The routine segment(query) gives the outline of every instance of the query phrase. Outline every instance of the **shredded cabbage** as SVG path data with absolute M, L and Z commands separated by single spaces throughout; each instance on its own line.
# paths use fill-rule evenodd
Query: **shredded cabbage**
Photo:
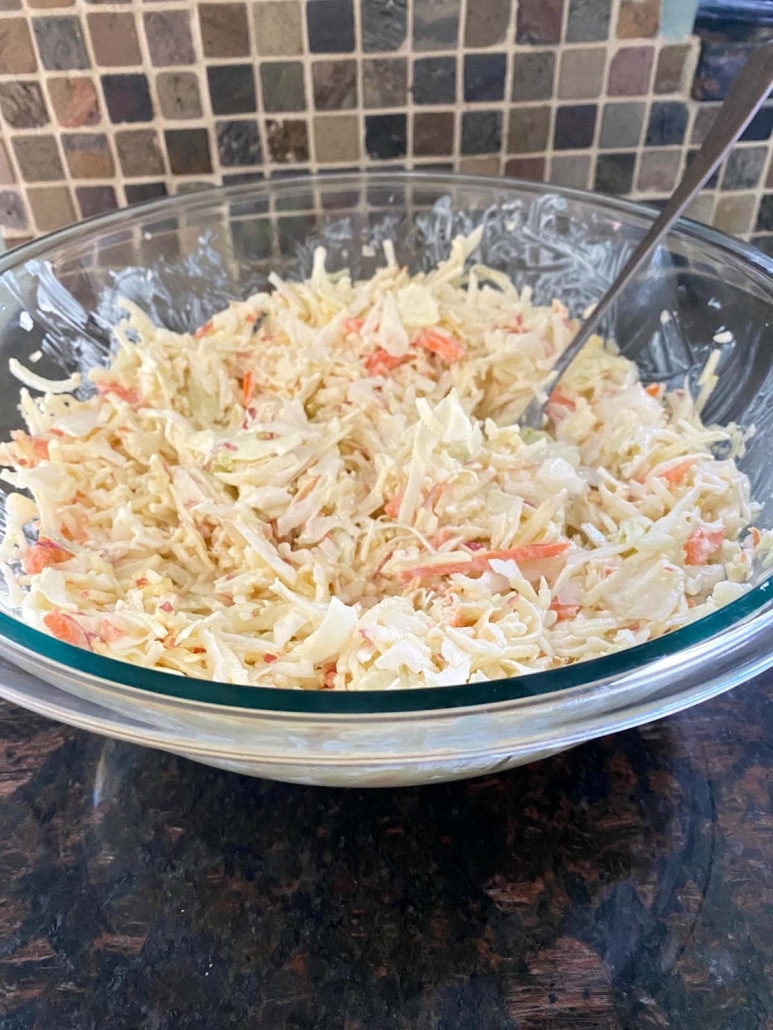
M 13 372 L 43 396 L 20 393 L 26 428 L 0 447 L 3 477 L 12 487 L 0 555 L 7 599 L 30 624 L 67 642 L 137 665 L 233 683 L 310 689 L 365 690 L 451 685 L 554 669 L 644 642 L 713 611 L 747 589 L 754 552 L 770 549 L 770 536 L 749 528 L 758 510 L 733 458 L 715 458 L 715 445 L 725 441 L 735 455 L 743 444 L 737 428 L 704 427 L 698 413 L 716 379 L 713 361 L 705 371 L 699 397 L 640 383 L 635 365 L 593 340 L 550 396 L 545 431 L 518 430 L 516 422 L 577 328 L 559 299 L 542 308 L 495 270 L 464 265 L 478 238 L 455 240 L 449 260 L 413 279 L 386 247 L 388 265 L 366 282 L 328 273 L 319 250 L 310 280 L 295 284 L 271 276 L 273 290 L 233 304 L 192 335 L 161 329 L 130 304 L 116 333 L 121 347 L 111 365 L 89 372 L 97 392 L 83 401 L 71 395 L 78 378 L 53 383 L 14 363 Z

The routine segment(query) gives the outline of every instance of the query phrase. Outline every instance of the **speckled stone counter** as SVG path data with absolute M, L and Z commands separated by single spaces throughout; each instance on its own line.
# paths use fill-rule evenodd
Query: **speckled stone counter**
M 0 709 L 0 1027 L 5 1030 L 246 1028 L 250 1030 L 427 1030 L 581 1028 L 770 1028 L 773 1024 L 773 681 L 770 675 L 678 717 L 581 747 L 556 758 L 488 779 L 421 789 L 340 792 L 255 781 L 61 727 L 4 704 Z

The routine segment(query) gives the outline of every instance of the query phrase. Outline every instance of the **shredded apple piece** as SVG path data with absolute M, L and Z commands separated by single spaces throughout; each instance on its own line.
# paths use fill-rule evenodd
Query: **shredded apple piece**
M 466 265 L 482 234 L 453 241 L 449 258 L 429 273 L 411 276 L 387 250 L 387 265 L 365 282 L 326 272 L 324 251 L 316 251 L 309 280 L 295 283 L 271 276 L 272 290 L 232 304 L 189 335 L 158 327 L 129 303 L 111 366 L 89 372 L 94 394 L 72 396 L 81 379 L 45 380 L 17 367 L 20 382 L 41 395 L 21 398 L 28 432 L 16 431 L 0 448 L 9 494 L 0 560 L 23 619 L 65 643 L 141 666 L 232 683 L 321 690 L 376 690 L 469 683 L 558 668 L 661 635 L 719 608 L 747 589 L 755 553 L 770 548 L 770 534 L 750 527 L 758 509 L 734 460 L 714 457 L 717 443 L 733 454 L 741 444 L 738 430 L 704 426 L 687 391 L 640 384 L 635 366 L 593 338 L 550 395 L 544 432 L 519 431 L 516 423 L 577 329 L 560 300 L 541 306 L 496 271 Z

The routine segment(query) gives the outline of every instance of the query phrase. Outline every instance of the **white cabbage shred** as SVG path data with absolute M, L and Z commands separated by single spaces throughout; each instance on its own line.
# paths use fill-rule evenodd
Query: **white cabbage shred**
M 713 456 L 717 442 L 741 446 L 738 430 L 703 426 L 698 413 L 717 377 L 709 363 L 695 404 L 688 393 L 641 385 L 635 365 L 592 341 L 550 397 L 545 432 L 520 431 L 514 424 L 577 329 L 559 300 L 540 308 L 498 272 L 464 263 L 478 239 L 455 240 L 450 258 L 428 274 L 410 277 L 388 248 L 388 266 L 363 283 L 326 273 L 324 251 L 317 252 L 311 279 L 295 285 L 272 276 L 273 291 L 233 304 L 191 336 L 156 327 L 131 304 L 117 333 L 121 346 L 112 366 L 89 373 L 97 392 L 85 401 L 71 396 L 78 379 L 50 382 L 14 363 L 13 373 L 43 396 L 20 392 L 26 428 L 0 447 L 4 481 L 12 485 L 0 558 L 8 599 L 31 625 L 70 643 L 140 666 L 234 683 L 310 689 L 367 690 L 460 684 L 557 668 L 647 641 L 715 610 L 747 589 L 754 552 L 770 547 L 769 536 L 749 528 L 756 514 L 747 480 L 732 459 Z

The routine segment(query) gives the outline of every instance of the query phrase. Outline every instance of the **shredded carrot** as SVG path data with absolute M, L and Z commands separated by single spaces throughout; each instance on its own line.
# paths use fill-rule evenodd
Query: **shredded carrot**
M 382 348 L 378 348 L 377 350 L 367 357 L 364 364 L 367 373 L 371 376 L 384 376 L 389 372 L 393 370 L 403 363 L 407 359 L 403 357 L 395 357 Z
M 116 641 L 125 635 L 123 630 L 106 619 L 103 618 L 100 629 L 100 635 L 102 640 L 106 643 L 111 643 Z
M 343 327 L 345 334 L 359 334 L 361 331 L 364 324 L 364 319 L 355 317 L 349 317 L 344 320 Z
M 121 384 L 111 380 L 101 380 L 96 385 L 97 391 L 103 395 L 114 394 L 122 400 L 132 406 L 136 406 L 140 402 L 140 398 L 136 391 L 127 388 Z
M 384 509 L 386 514 L 393 518 L 397 517 L 402 501 L 402 495 L 397 495 L 384 504 Z
M 556 613 L 557 617 L 557 621 L 566 621 L 575 618 L 580 610 L 580 605 L 563 604 L 554 599 L 549 606 L 550 610 Z
M 25 573 L 29 575 L 39 574 L 44 569 L 72 558 L 72 553 L 54 542 L 41 537 L 22 558 L 22 567 Z
M 465 349 L 456 341 L 446 334 L 433 329 L 425 328 L 417 337 L 414 342 L 416 346 L 426 350 L 439 356 L 449 363 L 456 361 L 465 355 Z
M 278 655 L 267 653 L 263 655 L 263 661 L 268 664 L 275 662 L 278 658 Z
M 159 609 L 168 613 L 174 612 L 174 608 L 170 601 L 166 601 L 159 605 Z
M 242 404 L 244 408 L 248 408 L 254 392 L 254 376 L 252 370 L 248 369 L 244 375 L 242 385 Z
M 91 645 L 88 636 L 76 620 L 69 615 L 59 611 L 52 611 L 43 616 L 43 622 L 52 635 L 62 641 L 75 646 L 91 649 Z
M 650 396 L 656 398 L 660 397 L 662 388 L 660 384 L 656 383 L 649 383 L 645 388 L 645 392 Z
M 554 389 L 550 395 L 548 402 L 549 405 L 555 405 L 565 407 L 572 411 L 576 410 L 576 402 L 572 397 L 560 390 Z
M 430 566 L 420 566 L 400 574 L 403 579 L 424 578 L 431 576 L 446 576 L 458 573 L 478 573 L 489 569 L 491 560 L 513 560 L 517 562 L 552 558 L 562 554 L 570 545 L 566 542 L 556 542 L 552 543 L 537 543 L 512 548 L 480 552 L 475 553 L 468 562 L 460 561 Z
M 751 527 L 749 531 L 753 544 L 755 547 L 759 545 L 761 539 L 761 535 L 760 530 L 756 527 Z
M 671 485 L 677 485 L 683 482 L 688 472 L 696 463 L 697 459 L 693 458 L 688 458 L 681 462 L 668 468 L 658 474 L 658 478 L 662 478 Z
M 199 339 L 209 334 L 213 327 L 213 323 L 212 320 L 208 320 L 192 334 L 194 339 Z
M 707 531 L 699 527 L 691 533 L 684 545 L 685 557 L 685 564 L 690 565 L 704 564 L 717 550 L 723 541 L 725 534 L 724 529 Z

